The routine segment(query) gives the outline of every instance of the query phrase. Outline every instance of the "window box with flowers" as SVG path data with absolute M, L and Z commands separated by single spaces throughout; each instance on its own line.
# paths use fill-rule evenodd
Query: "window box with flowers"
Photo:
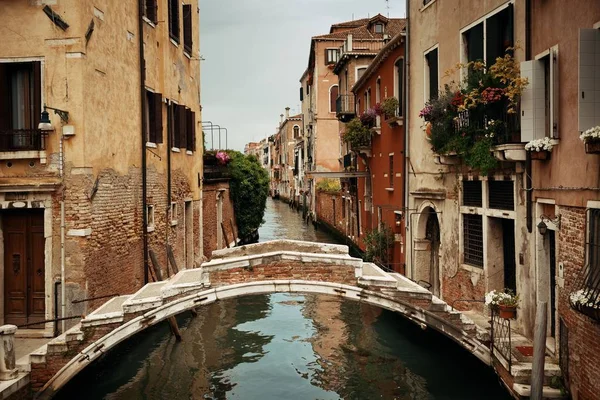
M 586 154 L 600 154 L 600 126 L 595 126 L 585 131 L 580 135 L 580 139 L 584 142 Z
M 393 97 L 389 97 L 384 100 L 381 106 L 382 113 L 385 117 L 385 121 L 390 127 L 399 126 L 402 124 L 402 119 L 399 115 L 399 102 L 397 98 Z
M 371 134 L 370 126 L 364 124 L 361 118 L 356 117 L 346 124 L 346 129 L 343 138 L 350 146 L 353 151 L 369 155 L 371 147 Z
M 548 137 L 544 137 L 544 138 L 532 140 L 525 145 L 525 150 L 529 152 L 531 159 L 540 160 L 549 160 L 551 155 L 552 149 L 554 145 L 553 140 Z
M 518 124 L 519 119 L 517 111 L 521 94 L 528 81 L 520 76 L 519 65 L 509 52 L 503 57 L 497 58 L 495 63 L 488 68 L 483 62 L 472 62 L 457 67 L 465 70 L 465 79 L 459 89 L 448 85 L 420 111 L 419 115 L 427 124 L 427 137 L 434 152 L 440 155 L 445 155 L 453 152 L 459 155 L 470 168 L 481 171 L 486 174 L 498 165 L 493 153 L 493 147 L 501 144 L 517 142 L 520 130 Z
M 516 317 L 516 313 L 519 303 L 519 296 L 510 289 L 504 289 L 504 291 L 499 291 L 493 290 L 485 295 L 485 303 L 493 312 L 498 313 L 501 318 L 508 319 L 513 319 Z

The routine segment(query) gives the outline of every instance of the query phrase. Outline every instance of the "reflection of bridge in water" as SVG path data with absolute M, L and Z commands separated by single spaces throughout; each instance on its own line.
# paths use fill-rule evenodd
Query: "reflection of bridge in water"
M 147 284 L 136 293 L 111 299 L 64 334 L 54 339 L 30 357 L 30 379 L 32 388 L 40 392 L 41 398 L 50 397 L 93 361 L 118 344 L 136 334 L 173 316 L 220 300 L 258 294 L 266 294 L 282 292 L 322 294 L 341 297 L 387 309 L 401 314 L 424 328 L 430 327 L 450 337 L 485 363 L 490 364 L 489 350 L 485 342 L 487 332 L 434 296 L 428 291 L 401 275 L 385 272 L 375 265 L 350 256 L 347 246 L 280 240 L 215 252 L 211 261 L 203 264 L 201 268 L 181 271 L 166 281 Z

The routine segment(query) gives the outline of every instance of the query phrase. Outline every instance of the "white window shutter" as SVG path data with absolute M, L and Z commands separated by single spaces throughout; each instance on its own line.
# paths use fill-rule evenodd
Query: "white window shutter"
M 580 29 L 579 42 L 579 82 L 578 95 L 579 131 L 583 131 L 600 124 L 600 30 L 594 29 Z
M 555 46 L 550 49 L 550 89 L 551 107 L 550 111 L 551 115 L 551 128 L 550 137 L 555 138 L 559 138 L 560 135 L 559 130 L 559 104 L 560 100 L 559 93 L 559 69 L 558 46 Z
M 523 91 L 521 98 L 521 142 L 527 142 L 536 139 L 545 137 L 545 90 L 544 71 L 543 64 L 539 61 L 534 60 L 521 62 L 520 66 L 521 70 L 521 77 L 528 79 L 528 84 Z

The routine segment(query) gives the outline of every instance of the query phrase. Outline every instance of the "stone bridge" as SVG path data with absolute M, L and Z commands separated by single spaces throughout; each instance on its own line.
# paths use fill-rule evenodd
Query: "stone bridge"
M 251 295 L 283 292 L 327 294 L 369 304 L 400 313 L 423 328 L 432 328 L 446 335 L 489 365 L 491 360 L 486 342 L 487 332 L 423 288 L 400 274 L 386 273 L 375 265 L 350 256 L 346 246 L 282 240 L 217 251 L 213 255 L 213 259 L 197 269 L 183 270 L 166 281 L 147 284 L 134 294 L 113 298 L 87 316 L 71 329 L 30 355 L 30 364 L 17 366 L 38 398 L 50 398 L 81 370 L 119 343 L 150 327 L 180 313 L 196 309 L 219 300 Z

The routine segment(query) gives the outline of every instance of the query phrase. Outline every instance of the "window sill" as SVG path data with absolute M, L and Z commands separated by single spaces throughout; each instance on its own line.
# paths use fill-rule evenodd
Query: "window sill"
M 174 46 L 178 48 L 179 47 L 179 43 L 171 37 L 170 36 L 170 41 Z
M 145 22 L 153 28 L 156 28 L 156 23 L 153 22 L 145 16 L 142 17 L 142 18 L 144 22 Z
M 178 220 L 172 220 L 170 223 L 171 226 L 176 226 L 178 224 Z
M 146 142 L 146 147 L 149 148 L 157 148 L 157 144 L 153 142 Z
M 431 1 L 426 5 L 419 9 L 421 10 L 418 11 L 422 12 L 427 9 L 427 8 L 431 6 L 431 4 L 435 3 L 436 1 L 437 0 L 433 0 Z
M 186 153 L 188 155 L 193 155 L 193 151 L 187 150 Z
M 155 227 L 153 224 L 152 226 L 148 226 L 147 228 L 147 232 L 150 233 L 155 231 Z
M 389 192 L 393 192 L 394 190 L 394 188 L 390 187 L 384 189 Z
M 185 49 L 183 53 L 184 55 L 184 56 L 190 60 L 193 58 L 191 56 Z
M 461 268 L 470 272 L 475 273 L 482 275 L 484 274 L 484 270 L 483 267 L 478 267 L 465 264 L 461 264 Z
M 172 148 L 171 149 L 172 152 L 180 153 L 182 151 L 178 148 L 174 147 Z
M 41 164 L 47 164 L 47 154 L 45 150 L 37 151 L 39 150 L 29 150 L 27 151 L 8 151 L 0 152 L 0 160 L 7 160 L 30 159 L 39 159 Z

